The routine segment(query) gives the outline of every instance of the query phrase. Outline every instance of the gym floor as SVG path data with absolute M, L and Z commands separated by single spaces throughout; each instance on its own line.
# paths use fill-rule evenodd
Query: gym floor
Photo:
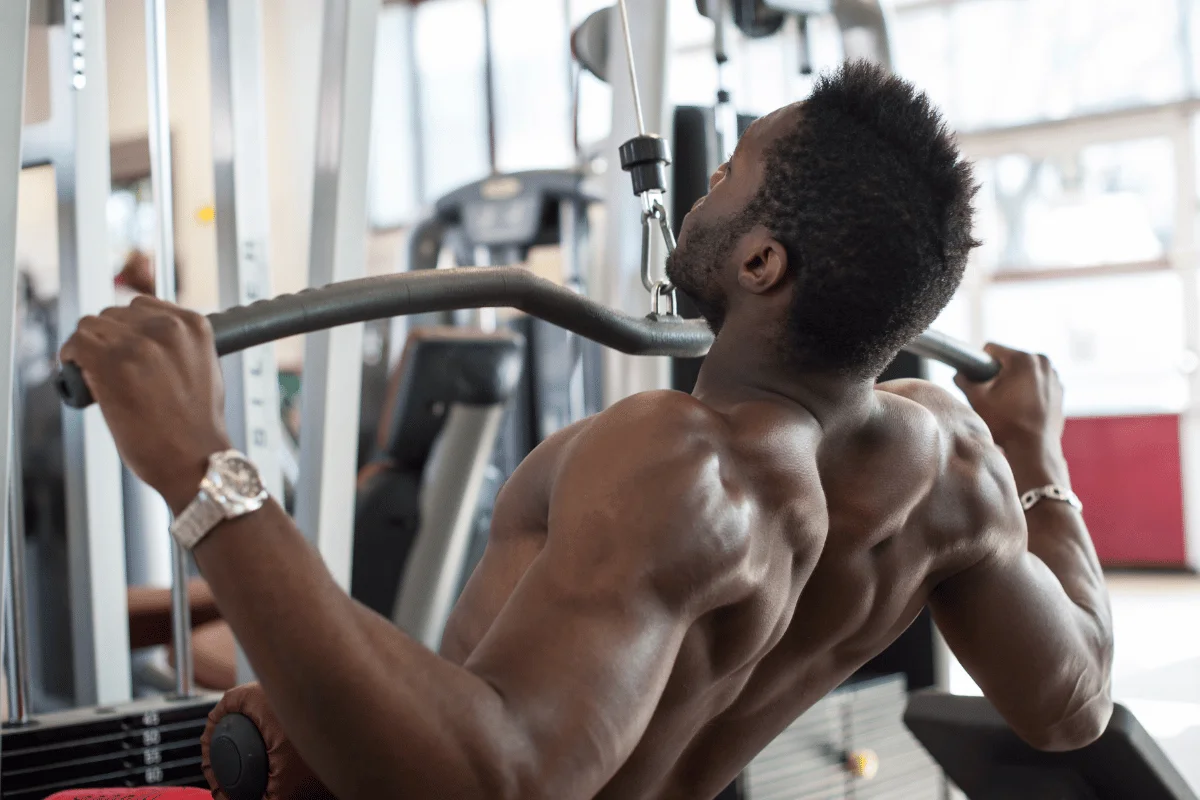
M 1115 699 L 1129 708 L 1160 745 L 1192 787 L 1200 794 L 1200 633 L 1196 624 L 1200 617 L 1200 576 L 1112 573 L 1107 576 L 1113 607 L 1115 646 L 1113 685 Z M 962 694 L 980 693 L 956 661 L 950 669 L 950 690 Z

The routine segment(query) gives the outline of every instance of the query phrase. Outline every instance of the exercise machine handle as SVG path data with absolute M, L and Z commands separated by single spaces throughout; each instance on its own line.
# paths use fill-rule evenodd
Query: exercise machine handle
M 713 337 L 704 322 L 667 316 L 638 317 L 614 310 L 519 267 L 463 267 L 447 269 L 425 270 L 346 281 L 233 308 L 209 315 L 218 355 L 225 355 L 286 337 L 323 330 L 347 324 L 404 315 L 472 308 L 509 307 L 520 310 L 611 348 L 628 354 L 700 358 L 707 352 Z M 84 408 L 93 400 L 77 366 L 63 363 L 58 379 L 58 389 L 66 405 Z
M 346 281 L 254 303 L 209 315 L 218 355 L 224 355 L 280 339 L 353 323 L 412 314 L 472 308 L 512 307 L 611 348 L 632 355 L 702 357 L 713 341 L 706 323 L 665 315 L 638 317 L 610 308 L 519 267 L 464 267 L 411 272 Z M 988 380 L 1000 369 L 992 357 L 944 335 L 926 332 L 907 348 L 916 354 L 931 357 L 955 367 L 974 380 Z M 88 406 L 93 400 L 77 366 L 63 363 L 58 379 L 59 392 L 65 403 L 78 409 Z
M 934 330 L 930 329 L 920 335 L 904 348 L 909 353 L 949 365 L 973 382 L 986 382 L 997 376 L 1000 370 L 1000 364 L 995 359 L 985 352 L 969 346 L 954 338 Z

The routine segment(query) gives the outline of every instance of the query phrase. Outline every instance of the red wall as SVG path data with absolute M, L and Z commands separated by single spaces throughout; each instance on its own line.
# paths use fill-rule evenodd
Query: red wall
M 1063 442 L 1071 473 L 1073 487 L 1084 504 L 1084 516 L 1102 563 L 1108 566 L 1185 566 L 1185 550 L 1179 433 L 1179 416 L 1175 415 L 1075 418 L 1067 421 Z

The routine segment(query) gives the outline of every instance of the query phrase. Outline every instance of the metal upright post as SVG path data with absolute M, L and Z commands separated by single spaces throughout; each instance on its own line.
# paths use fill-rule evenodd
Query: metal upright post
M 156 227 L 155 289 L 157 297 L 171 302 L 175 300 L 175 253 L 172 168 L 170 130 L 165 0 L 146 0 L 145 5 L 149 138 Z M 172 541 L 172 621 L 176 668 L 176 692 L 179 697 L 189 697 L 193 691 L 193 668 L 190 606 L 188 594 L 188 553 L 176 542 Z
M 114 302 L 113 274 L 109 258 L 106 208 L 111 190 L 104 0 L 62 0 L 65 24 L 49 28 L 51 118 L 25 130 L 20 152 L 23 166 L 53 164 L 57 189 L 60 273 L 59 331 L 72 331 L 81 316 L 97 313 Z M 114 704 L 127 701 L 131 696 L 121 470 L 117 451 L 98 407 L 81 411 L 63 407 L 63 429 L 74 687 L 76 704 Z M 3 80 L 19 73 L 5 69 Z M 0 385 L 7 398 L 8 385 Z
M 21 433 L 23 421 L 22 414 L 22 389 L 19 375 L 15 375 L 11 417 L 13 426 L 10 441 L 10 456 L 8 530 L 8 555 L 10 562 L 7 572 L 8 584 L 7 606 L 4 611 L 5 630 L 10 651 L 6 660 L 9 695 L 8 722 L 24 724 L 30 721 L 30 689 L 27 603 L 26 599 L 25 534 Z
M 380 0 L 326 0 L 325 10 L 311 238 L 309 281 L 312 287 L 365 275 L 367 223 L 367 177 L 374 54 Z M 348 589 L 350 574 L 362 361 L 362 324 L 353 324 L 307 337 L 302 387 L 301 484 L 297 492 L 296 517 L 300 529 L 314 543 L 338 584 Z
M 647 295 L 641 281 L 642 213 L 638 198 L 631 193 L 629 176 L 621 169 L 610 169 L 606 178 L 606 240 L 609 244 L 606 259 L 589 287 L 589 293 L 603 304 L 633 312 L 647 306 Z M 638 0 L 628 3 L 630 41 L 637 70 L 637 83 L 644 115 L 644 127 L 651 132 L 666 130 L 666 91 L 668 36 L 668 0 Z M 671 384 L 668 359 L 634 357 L 606 349 L 604 353 L 604 402 L 606 406 L 640 391 L 664 388 Z M 620 14 L 610 14 L 609 29 L 608 81 L 613 88 L 612 142 L 622 142 L 637 134 L 640 126 L 633 94 L 628 88 L 631 78 L 623 43 L 625 35 Z
M 1198 131 L 1196 118 L 1191 114 L 1179 119 L 1172 137 L 1175 157 L 1176 189 L 1175 232 L 1170 261 L 1179 276 L 1182 290 L 1181 297 L 1184 325 L 1184 346 L 1192 353 L 1200 352 L 1200 277 L 1197 273 L 1197 234 L 1195 222 L 1198 206 L 1196 194 L 1200 189 L 1196 183 L 1197 155 L 1195 151 Z M 1189 393 L 1188 406 L 1180 416 L 1181 477 L 1184 519 L 1184 562 L 1192 569 L 1200 569 L 1200 372 L 1194 370 L 1188 375 Z
M 487 128 L 487 136 L 489 167 L 490 172 L 493 176 L 498 173 L 497 155 L 496 102 L 494 82 L 494 58 L 492 44 L 491 8 L 488 0 L 481 0 L 483 22 L 484 46 L 484 92 Z
M 214 173 L 220 302 L 223 307 L 247 304 L 272 295 L 269 252 L 269 212 L 262 44 L 262 16 L 260 0 L 208 0 L 209 21 Z M 274 498 L 283 498 L 283 481 L 279 457 L 281 438 L 278 376 L 273 345 L 264 345 L 222 359 L 226 390 L 227 426 L 234 444 L 256 463 L 266 488 Z M 239 647 L 237 663 L 239 684 L 253 680 L 252 670 Z
M 7 520 L 10 511 L 8 489 L 10 479 L 12 415 L 11 399 L 13 392 L 17 284 L 16 239 L 19 178 L 21 169 L 21 146 L 23 123 L 28 30 L 29 26 L 29 2 L 11 1 L 0 4 L 0 277 L 8 291 L 7 297 L 0 301 L 0 403 L 4 410 L 0 415 L 0 512 L 0 520 Z M 0 526 L 0 576 L 8 573 L 8 526 Z

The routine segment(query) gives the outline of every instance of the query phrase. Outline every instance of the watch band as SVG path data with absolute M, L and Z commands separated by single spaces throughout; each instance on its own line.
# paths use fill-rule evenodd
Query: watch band
M 218 524 L 225 519 L 225 512 L 221 505 L 206 492 L 202 490 L 173 522 L 170 527 L 170 533 L 183 548 L 190 551 Z
M 1078 511 L 1082 511 L 1083 507 L 1082 503 L 1073 491 L 1054 484 L 1029 490 L 1021 495 L 1020 499 L 1023 510 L 1028 511 L 1044 499 L 1048 499 L 1067 503 L 1070 506 Z

